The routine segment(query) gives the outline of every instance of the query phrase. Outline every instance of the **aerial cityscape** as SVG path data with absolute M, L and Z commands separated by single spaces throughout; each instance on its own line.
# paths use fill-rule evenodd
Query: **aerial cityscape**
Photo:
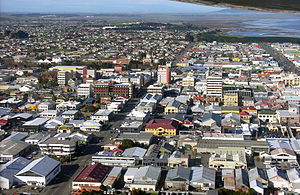
M 39 3 L 35 0 L 22 1 L 18 0 L 0 1 L 0 195 L 100 195 L 104 194 L 137 195 L 208 195 L 300 194 L 300 14 L 274 13 L 205 6 L 165 0 L 110 0 L 83 2 L 78 0 L 44 1 Z

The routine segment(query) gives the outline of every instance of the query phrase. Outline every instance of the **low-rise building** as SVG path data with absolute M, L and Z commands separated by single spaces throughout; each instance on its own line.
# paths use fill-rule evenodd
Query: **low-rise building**
M 93 190 L 98 191 L 102 188 L 100 188 L 103 184 L 105 180 L 113 168 L 109 166 L 103 165 L 99 163 L 94 163 L 96 164 L 86 166 L 73 181 L 72 184 L 72 189 L 75 190 L 84 190 L 89 191 Z
M 113 115 L 113 111 L 111 110 L 107 110 L 102 109 L 98 110 L 95 114 L 94 113 L 91 117 L 92 120 L 99 122 L 105 122 L 110 121 Z
M 28 185 L 41 186 L 45 186 L 49 184 L 60 172 L 61 170 L 61 166 L 60 162 L 51 158 L 47 156 L 45 156 L 31 162 L 20 171 L 16 174 L 16 177 Z
M 171 136 L 175 136 L 177 135 L 178 125 L 179 125 L 177 121 L 166 119 L 153 119 L 146 125 L 145 130 L 147 132 L 152 132 L 154 136 L 155 135 Z

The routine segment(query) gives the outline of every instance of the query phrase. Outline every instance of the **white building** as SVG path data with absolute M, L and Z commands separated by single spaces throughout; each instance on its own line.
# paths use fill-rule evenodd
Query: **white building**
M 128 187 L 131 189 L 129 190 L 137 189 L 147 191 L 156 191 L 158 183 L 161 173 L 161 168 L 157 167 L 150 166 L 146 166 L 144 167 L 140 167 L 134 176 L 133 181 L 132 183 L 128 184 Z
M 158 66 L 158 70 L 157 75 L 158 78 L 157 83 L 162 84 L 169 84 L 171 81 L 171 69 L 169 67 L 163 66 Z
M 77 96 L 79 97 L 83 97 L 87 98 L 91 96 L 92 91 L 92 87 L 91 84 L 87 83 L 89 84 L 82 84 L 78 85 L 77 90 Z
M 52 109 L 56 108 L 55 107 L 54 105 L 55 105 L 53 101 L 46 101 L 48 102 L 43 102 L 38 105 L 38 111 L 41 112 Z
M 99 110 L 94 114 L 91 116 L 92 121 L 93 120 L 99 122 L 103 122 L 110 121 L 110 120 L 113 115 L 113 111 L 111 110 L 99 109 L 101 110 Z
M 207 96 L 214 97 L 218 97 L 222 98 L 222 88 L 223 80 L 222 75 L 216 74 L 212 75 L 207 76 L 206 80 L 207 88 Z
M 84 122 L 80 125 L 80 130 L 85 131 L 100 131 L 102 127 L 102 125 L 98 122 L 92 120 L 88 120 Z
M 21 184 L 24 183 L 14 176 L 16 174 L 26 166 L 30 163 L 30 160 L 26 159 L 22 157 L 19 157 L 12 160 L 11 160 L 4 164 L 0 164 L 0 189 L 8 189 L 15 185 Z
M 60 111 L 75 110 L 79 110 L 81 105 L 81 103 L 79 102 L 63 102 L 57 105 L 56 106 L 56 110 L 62 112 Z
M 41 150 L 42 154 L 49 155 L 54 155 L 59 156 L 70 155 L 74 154 L 76 149 L 77 143 L 77 139 L 75 139 L 67 137 L 60 137 L 56 136 L 58 137 L 51 137 L 45 141 L 39 144 L 38 144 Z
M 58 116 L 58 111 L 56 110 L 45 110 L 43 111 L 39 114 L 41 118 L 45 118 L 52 119 Z
M 17 178 L 27 184 L 27 185 L 44 186 L 48 185 L 59 173 L 61 171 L 61 167 L 60 162 L 51 158 L 47 156 L 43 157 L 35 160 L 30 163 L 21 170 L 16 175 Z

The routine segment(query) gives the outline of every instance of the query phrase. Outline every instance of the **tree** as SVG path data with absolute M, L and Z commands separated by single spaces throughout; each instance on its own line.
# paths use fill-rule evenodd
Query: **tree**
M 123 139 L 125 140 L 122 140 L 122 143 L 121 148 L 124 149 L 130 148 L 135 146 L 135 143 L 131 140 L 127 139 Z

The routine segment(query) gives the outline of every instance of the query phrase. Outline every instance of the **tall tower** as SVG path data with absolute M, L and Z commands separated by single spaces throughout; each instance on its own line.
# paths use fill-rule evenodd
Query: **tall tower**
M 212 97 L 218 97 L 222 98 L 222 82 L 223 84 L 222 78 L 222 74 L 218 74 L 214 73 L 216 74 L 211 74 L 207 76 L 206 80 L 207 84 L 207 96 Z
M 171 69 L 168 67 L 160 65 L 159 67 L 158 65 L 158 80 L 157 82 L 161 84 L 169 84 L 171 81 Z

